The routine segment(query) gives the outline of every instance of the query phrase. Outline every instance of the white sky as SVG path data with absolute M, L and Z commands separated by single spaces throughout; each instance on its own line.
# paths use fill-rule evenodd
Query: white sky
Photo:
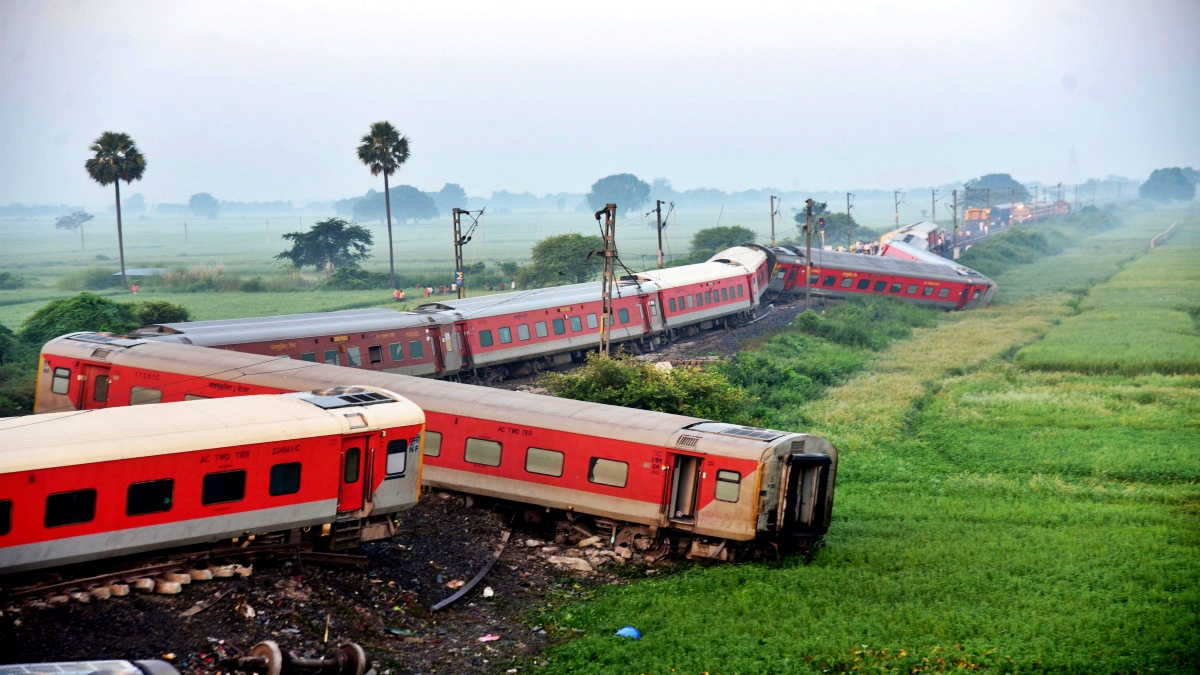
M 112 192 L 90 183 L 83 168 L 88 146 L 103 130 L 129 132 L 149 159 L 146 177 L 124 193 L 142 192 L 149 202 L 183 202 L 191 193 L 208 192 L 223 200 L 304 202 L 356 195 L 380 186 L 355 157 L 356 142 L 372 122 L 386 118 L 411 138 L 412 155 L 397 180 L 431 191 L 455 181 L 475 196 L 493 191 L 584 192 L 599 177 L 628 170 L 646 180 L 665 175 L 678 188 L 886 189 L 946 183 L 997 171 L 1055 184 L 1120 173 L 1142 180 L 1154 167 L 1200 165 L 1200 1 L 1115 1 L 680 3 L 298 2 L 0 0 L 0 202 L 107 204 Z

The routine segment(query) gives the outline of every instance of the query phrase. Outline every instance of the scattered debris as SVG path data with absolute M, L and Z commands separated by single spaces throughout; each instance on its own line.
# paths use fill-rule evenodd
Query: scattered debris
M 495 641 L 499 640 L 500 636 L 493 634 L 488 634 L 478 638 L 477 641 L 483 643 Z
M 482 595 L 485 598 L 489 598 L 494 597 L 495 593 L 492 587 L 488 586 L 483 590 Z
M 629 638 L 637 640 L 641 638 L 641 634 L 639 630 L 632 626 L 624 626 L 615 633 L 615 636 Z
M 585 559 L 566 556 L 551 556 L 547 562 L 577 571 L 586 573 L 594 571 L 593 567 Z

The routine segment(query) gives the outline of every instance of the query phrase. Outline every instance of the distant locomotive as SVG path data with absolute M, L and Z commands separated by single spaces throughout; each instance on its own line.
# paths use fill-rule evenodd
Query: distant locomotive
M 44 346 L 36 409 L 41 412 L 135 405 L 200 397 L 227 397 L 362 384 L 399 392 L 426 411 L 422 481 L 429 486 L 524 504 L 527 519 L 551 518 L 567 529 L 585 522 L 619 546 L 724 560 L 736 558 L 765 546 L 788 550 L 810 547 L 829 529 L 838 454 L 829 442 L 813 435 L 744 427 L 694 418 L 316 363 L 177 344 L 84 333 L 60 337 Z
M 139 405 L 58 413 L 0 420 L 0 575 L 148 551 L 199 545 L 249 535 L 299 542 L 304 537 L 333 549 L 393 535 L 389 515 L 412 507 L 418 498 L 420 465 L 419 444 L 425 416 L 417 406 L 395 393 L 375 387 L 353 387 L 283 395 L 171 403 L 149 408 Z M 105 375 L 59 361 L 41 380 L 49 392 L 84 392 L 94 404 L 120 392 L 134 403 L 158 402 L 152 388 L 126 382 L 158 383 L 152 372 L 122 379 L 120 371 Z

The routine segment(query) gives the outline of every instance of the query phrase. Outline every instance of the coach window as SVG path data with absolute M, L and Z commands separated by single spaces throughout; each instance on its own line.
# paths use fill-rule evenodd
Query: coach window
M 885 290 L 887 286 L 887 282 L 882 280 L 874 282 L 873 291 L 877 292 L 881 292 Z
M 869 279 L 864 278 L 859 280 L 856 285 L 856 290 L 867 290 L 871 283 Z
M 360 476 L 361 454 L 361 448 L 353 447 L 346 450 L 343 471 L 343 483 L 350 484 L 357 482 Z
M 98 402 L 105 402 L 107 401 L 110 379 L 108 375 L 98 375 L 95 379 L 93 390 L 93 401 Z
M 566 332 L 565 323 L 562 318 L 557 318 L 552 321 L 555 336 L 556 335 L 561 335 Z
M 527 472 L 561 478 L 563 470 L 564 454 L 558 451 L 548 450 L 532 447 L 528 447 L 525 468 Z
M 690 309 L 694 307 L 694 301 L 692 296 L 688 295 L 685 299 L 686 299 L 686 304 L 688 309 Z
M 464 459 L 470 463 L 495 467 L 500 465 L 502 447 L 500 443 L 476 438 L 467 438 Z
M 531 336 L 528 324 L 518 324 L 517 329 L 518 339 L 522 341 L 530 340 Z
M 507 344 L 512 342 L 512 333 L 511 328 L 507 327 L 501 327 L 497 329 L 498 335 L 499 340 L 501 344 Z
M 269 491 L 270 496 L 280 496 L 299 493 L 301 478 L 301 462 L 291 462 L 273 465 L 270 472 Z
M 629 314 L 628 309 L 622 308 L 618 310 L 618 318 L 621 324 L 625 324 L 629 323 Z M 675 302 L 672 298 L 672 304 Z
M 938 297 L 943 299 L 948 297 L 950 290 L 949 288 L 941 288 L 938 292 Z
M 922 295 L 927 297 L 932 296 L 934 291 L 934 287 L 930 286 L 925 286 L 922 290 Z
M 313 362 L 315 363 L 317 361 L 315 352 L 306 352 L 301 354 L 301 361 Z
M 53 376 L 51 388 L 52 393 L 59 394 L 67 394 L 69 390 L 70 380 L 70 370 L 66 368 L 55 368 L 53 372 Z
M 540 321 L 535 323 L 535 333 L 537 337 L 542 338 L 546 337 L 548 334 L 547 325 L 545 321 Z
M 586 323 L 589 329 L 596 329 L 599 325 L 597 315 L 594 313 L 590 313 L 586 315 Z
M 820 280 L 819 274 L 812 274 L 809 278 L 808 285 L 816 285 Z
M 164 512 L 169 511 L 172 505 L 173 489 L 173 479 L 161 479 L 152 481 L 141 482 L 130 484 L 127 491 L 126 515 L 132 516 Z
M 703 294 L 701 293 L 696 293 L 694 297 L 695 297 L 696 306 L 703 307 L 704 303 Z
M 359 367 L 362 365 L 361 348 L 355 347 L 351 347 L 347 349 L 348 365 L 351 367 Z
M 981 291 L 979 290 L 975 290 L 972 295 L 972 300 L 976 300 L 979 298 Z
M 426 430 L 424 437 L 424 455 L 430 457 L 436 457 L 440 456 L 441 445 L 442 441 L 442 434 L 438 432 L 434 432 Z
M 620 462 L 606 459 L 592 457 L 589 463 L 588 478 L 589 482 L 623 488 L 627 483 L 628 463 Z
M 387 454 L 385 472 L 388 477 L 404 475 L 406 469 L 407 453 L 410 446 L 410 441 L 406 439 L 396 439 L 388 442 L 386 450 Z M 419 442 L 419 437 L 415 437 L 412 441 Z
M 741 476 L 738 472 L 723 470 L 718 470 L 716 476 L 715 494 L 714 495 L 717 500 L 729 502 L 737 502 L 739 498 Z
M 918 286 L 914 284 L 907 285 L 906 294 L 912 295 L 917 293 Z
M 493 336 L 491 330 L 482 330 L 479 334 L 479 341 L 481 346 L 485 347 L 489 347 L 493 345 Z
M 204 476 L 202 487 L 202 505 L 208 505 L 239 501 L 244 498 L 246 472 L 242 470 L 211 473 Z
M 669 302 L 668 306 L 670 312 L 674 313 L 677 311 L 676 304 L 676 299 L 673 297 L 669 298 Z
M 156 404 L 162 402 L 162 391 L 158 389 L 134 386 L 131 389 L 130 406 L 135 405 Z
M 739 298 L 743 297 L 743 287 L 737 285 L 736 289 L 737 293 L 737 297 Z
M 47 497 L 44 526 L 48 528 L 89 522 L 93 520 L 95 515 L 96 489 L 84 489 L 75 491 L 52 494 Z
M 419 359 L 423 358 L 423 343 L 419 340 L 409 341 L 409 354 L 411 359 Z
M 831 287 L 835 285 L 836 281 L 836 277 L 832 275 L 826 275 L 822 284 L 822 285 L 826 287 Z
M 0 500 L 0 536 L 6 535 L 11 531 L 12 511 L 12 500 Z
M 658 316 L 658 312 L 657 305 L 655 300 L 651 300 L 648 304 L 649 304 L 650 312 L 652 316 Z
M 183 398 L 184 401 L 204 400 L 208 400 L 213 397 L 192 394 L 185 394 Z
M 721 301 L 725 301 L 729 300 L 729 294 L 727 288 L 720 288 L 721 296 Z
M 368 356 L 370 364 L 379 364 L 383 363 L 383 356 L 382 347 L 378 345 L 368 347 Z
M 841 288 L 850 288 L 853 284 L 853 278 L 849 277 L 844 277 L 841 283 Z
M 705 304 L 712 304 L 713 300 L 711 291 L 707 291 L 706 293 L 705 291 Z
M 889 292 L 892 293 L 901 293 L 903 286 L 900 282 L 895 282 L 890 285 Z
M 583 331 L 582 319 L 578 316 L 570 316 L 570 324 L 572 332 Z
M 391 343 L 388 345 L 389 355 L 392 362 L 400 362 L 404 359 L 402 343 Z
M 340 365 L 340 355 L 337 349 L 333 350 L 325 350 L 323 354 L 323 363 L 331 365 Z

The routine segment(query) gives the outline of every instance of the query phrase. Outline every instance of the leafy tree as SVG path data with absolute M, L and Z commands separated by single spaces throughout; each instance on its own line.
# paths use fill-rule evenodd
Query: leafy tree
M 140 215 L 146 212 L 148 208 L 144 196 L 140 193 L 136 193 L 125 200 L 123 209 L 125 213 L 133 215 Z
M 1190 179 L 1183 169 L 1177 168 L 1164 168 L 1153 171 L 1147 181 L 1140 186 L 1139 193 L 1142 198 L 1161 202 L 1176 201 L 1192 201 L 1195 196 L 1195 183 Z
M 1017 202 L 1032 202 L 1032 196 L 1022 185 L 1008 174 L 989 174 L 973 180 L 966 181 L 964 185 L 967 190 L 964 208 L 977 207 L 983 207 L 987 205 L 988 197 L 987 189 L 991 190 L 991 204 L 1005 203 L 1011 200 Z
M 295 232 L 284 234 L 283 238 L 292 242 L 292 248 L 274 257 L 280 260 L 288 260 L 298 268 L 311 267 L 324 270 L 327 277 L 333 274 L 335 269 L 342 266 L 355 266 L 361 261 L 369 257 L 368 249 L 373 243 L 373 237 L 366 228 L 351 223 L 341 218 L 334 217 L 319 222 L 312 226 L 308 232 Z M 392 279 L 395 288 L 394 275 Z
M 332 205 L 335 211 L 335 215 L 347 217 L 353 217 L 354 208 L 357 203 L 363 199 L 363 197 L 354 197 L 346 199 L 338 200 L 334 201 Z M 370 190 L 367 195 L 368 196 L 377 192 Z
M 192 320 L 192 316 L 189 310 L 182 305 L 160 300 L 126 302 L 131 320 L 139 327 L 155 324 L 186 322 Z
M 216 219 L 220 204 L 217 199 L 208 193 L 193 194 L 189 199 L 188 207 L 191 212 L 198 217 Z
M 388 235 L 389 263 L 389 271 L 393 289 L 398 288 L 395 275 L 390 195 L 388 184 L 390 176 L 400 168 L 409 158 L 409 141 L 387 121 L 373 123 L 369 132 L 362 137 L 357 152 L 358 157 L 370 170 L 373 176 L 384 175 L 384 184 L 385 215 Z
M 564 211 L 566 207 L 566 198 L 561 197 L 556 200 L 555 205 L 556 205 L 556 209 L 560 212 Z
M 436 206 L 436 212 L 449 214 L 453 208 L 465 208 L 467 205 L 467 195 L 464 189 L 458 184 L 446 183 L 441 190 L 435 193 L 427 193 L 432 199 Z
M 621 214 L 626 214 L 637 209 L 647 202 L 650 192 L 650 185 L 642 181 L 632 174 L 625 173 L 607 176 L 595 182 L 586 197 L 587 202 L 593 211 L 597 211 L 605 207 L 606 203 L 616 203 Z
M 25 280 L 18 275 L 5 271 L 0 273 L 0 290 L 13 290 L 23 288 L 25 285 Z
M 133 140 L 126 134 L 106 131 L 88 148 L 95 155 L 85 161 L 85 166 L 90 178 L 102 186 L 113 184 L 115 188 L 115 196 L 118 240 L 121 272 L 121 282 L 123 286 L 127 285 L 123 247 L 121 201 L 119 187 L 119 182 L 124 181 L 129 184 L 142 178 L 147 164 L 145 158 L 137 148 Z
M 89 331 L 125 333 L 139 326 L 132 317 L 128 306 L 91 293 L 84 292 L 75 296 L 53 300 L 36 311 L 22 323 L 19 334 L 21 340 L 32 344 L 41 345 L 54 338 L 72 332 Z
M 750 229 L 737 225 L 707 228 L 697 231 L 693 237 L 691 243 L 691 258 L 702 256 L 706 259 L 719 251 L 732 247 L 754 242 L 757 235 Z
M 357 267 L 342 266 L 318 286 L 320 290 L 338 291 L 353 290 L 371 290 L 388 288 L 390 281 L 388 275 L 381 273 L 368 271 Z
M 601 237 L 595 235 L 587 236 L 577 233 L 549 236 L 536 243 L 531 252 L 531 263 L 519 269 L 517 281 L 522 289 L 561 285 L 586 281 L 594 276 L 594 272 L 599 268 L 598 259 L 595 265 L 588 265 L 588 254 L 594 251 L 602 250 L 603 244 Z
M 76 211 L 56 218 L 55 227 L 59 229 L 71 231 L 78 231 L 81 238 L 81 251 L 85 249 L 85 245 L 83 228 L 83 224 L 95 218 L 94 216 L 83 211 Z
M 499 262 L 498 266 L 501 272 L 505 277 L 510 279 L 516 276 L 519 268 L 518 262 L 510 261 Z
M 403 222 L 409 220 L 418 221 L 438 217 L 438 208 L 432 195 L 407 185 L 400 185 L 391 188 L 387 199 L 383 193 L 371 191 L 354 205 L 353 210 L 354 221 L 369 221 L 376 220 L 383 222 L 387 217 L 387 205 L 390 201 L 396 220 Z

